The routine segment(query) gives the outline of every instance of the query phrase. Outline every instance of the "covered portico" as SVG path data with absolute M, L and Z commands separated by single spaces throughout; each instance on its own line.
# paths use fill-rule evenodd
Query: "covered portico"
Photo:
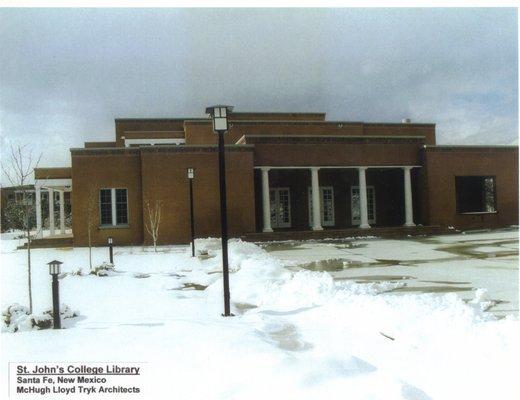
M 302 228 L 303 212 L 297 213 L 300 221 L 291 222 L 291 203 L 297 206 L 303 204 L 308 206 L 308 217 L 307 228 L 316 231 L 324 230 L 324 224 L 331 228 L 343 228 L 356 227 L 369 230 L 375 221 L 376 207 L 375 192 L 377 188 L 381 192 L 383 200 L 377 207 L 384 214 L 393 214 L 389 217 L 381 216 L 382 220 L 387 222 L 387 226 L 415 227 L 412 176 L 412 170 L 418 171 L 419 165 L 385 165 L 339 166 L 330 165 L 322 166 L 280 166 L 266 165 L 254 167 L 259 171 L 259 182 L 256 186 L 261 193 L 257 196 L 257 201 L 261 199 L 262 232 L 272 232 L 276 228 Z M 350 211 L 342 210 L 338 206 L 338 215 L 341 211 L 341 218 L 335 218 L 335 199 L 346 204 L 343 208 L 347 208 L 347 194 L 351 203 Z M 289 186 L 299 185 L 302 189 L 290 191 Z M 367 185 L 367 173 L 371 174 L 372 185 Z M 270 183 L 277 174 L 282 179 L 275 179 L 275 186 Z M 389 199 L 393 208 L 383 203 Z M 347 224 L 345 215 L 351 213 Z M 386 226 L 383 222 L 377 226 Z M 304 189 L 308 185 L 308 192 Z M 291 200 L 291 195 L 296 197 Z M 281 217 L 282 223 L 278 223 Z
M 72 182 L 70 168 L 43 168 L 39 169 L 35 169 L 35 197 L 36 219 L 37 238 L 44 238 L 44 217 L 48 217 L 49 233 L 48 237 L 67 236 L 65 220 L 66 216 L 65 203 L 65 193 L 70 193 L 72 190 Z M 48 216 L 43 216 L 42 199 L 42 193 L 48 192 Z M 58 192 L 58 198 L 59 216 L 57 222 L 55 216 L 55 193 Z

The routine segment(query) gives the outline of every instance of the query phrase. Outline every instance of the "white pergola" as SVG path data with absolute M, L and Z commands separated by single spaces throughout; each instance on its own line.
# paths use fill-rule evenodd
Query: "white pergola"
M 54 193 L 55 191 L 59 192 L 60 225 L 59 229 L 61 234 L 65 234 L 65 207 L 64 192 L 72 192 L 72 179 L 35 179 L 35 197 L 37 233 L 38 238 L 43 238 L 43 232 L 41 200 L 41 194 L 42 190 L 47 190 L 49 197 L 49 224 L 50 236 L 56 235 L 56 229 L 54 215 Z
M 357 169 L 358 173 L 360 200 L 360 228 L 365 229 L 371 228 L 368 221 L 368 205 L 366 181 L 366 170 L 370 168 L 379 169 L 383 169 L 398 168 L 403 170 L 405 209 L 405 222 L 403 226 L 408 227 L 416 226 L 413 220 L 413 207 L 411 183 L 411 168 L 420 168 L 420 166 L 414 165 L 412 166 L 307 166 L 257 166 L 254 168 L 262 170 L 262 195 L 263 217 L 263 232 L 272 232 L 270 213 L 269 180 L 269 171 L 273 169 L 307 169 L 311 171 L 312 212 L 312 230 L 322 230 L 321 222 L 321 218 L 319 182 L 319 169 Z

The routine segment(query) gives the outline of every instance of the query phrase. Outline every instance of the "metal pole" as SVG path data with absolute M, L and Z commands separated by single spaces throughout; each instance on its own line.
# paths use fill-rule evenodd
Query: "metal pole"
M 59 302 L 59 288 L 58 275 L 56 274 L 52 274 L 52 286 L 53 308 L 53 321 L 54 329 L 61 329 L 60 307 Z
M 109 245 L 109 254 L 110 264 L 114 264 L 113 259 L 113 243 L 110 242 Z
M 191 239 L 192 257 L 195 257 L 195 246 L 194 242 L 195 238 L 194 221 L 194 215 L 193 194 L 193 179 L 189 177 L 189 184 L 190 206 L 190 215 L 191 235 Z
M 221 216 L 222 259 L 223 265 L 223 277 L 224 299 L 224 312 L 223 316 L 231 316 L 230 307 L 229 273 L 228 260 L 228 248 L 227 243 L 228 239 L 227 224 L 227 212 L 226 191 L 225 168 L 224 132 L 220 131 L 218 135 L 219 163 L 219 171 Z

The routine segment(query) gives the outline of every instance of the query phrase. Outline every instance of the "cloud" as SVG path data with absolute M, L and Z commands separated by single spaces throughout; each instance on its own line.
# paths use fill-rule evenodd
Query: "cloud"
M 29 142 L 42 149 L 44 165 L 70 165 L 68 148 L 80 146 L 86 140 L 110 140 L 114 133 L 114 117 L 147 117 L 202 116 L 206 105 L 223 101 L 242 111 L 324 111 L 331 120 L 398 121 L 407 116 L 415 121 L 437 123 L 438 143 L 511 143 L 518 137 L 518 108 L 517 10 L 513 9 L 450 9 L 0 9 L 0 121 L 2 152 L 8 142 Z

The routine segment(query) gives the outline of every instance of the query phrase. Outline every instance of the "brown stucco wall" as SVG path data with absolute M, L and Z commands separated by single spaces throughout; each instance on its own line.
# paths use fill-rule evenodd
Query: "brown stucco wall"
M 284 136 L 297 135 L 318 135 L 373 136 L 424 136 L 424 144 L 435 145 L 435 124 L 372 124 L 360 122 L 321 122 L 317 121 L 311 122 L 298 121 L 282 122 L 256 121 L 232 121 L 225 137 L 226 143 L 233 144 L 244 135 L 280 135 Z M 213 132 L 210 121 L 196 120 L 198 121 L 185 121 L 184 126 L 186 138 L 186 144 L 216 144 L 216 136 Z
M 310 144 L 259 143 L 255 143 L 255 165 L 264 166 L 338 166 L 342 165 L 349 166 L 380 166 L 393 165 L 397 166 L 408 165 L 420 165 L 419 150 L 423 143 L 416 143 L 352 143 Z
M 126 132 L 137 131 L 141 132 L 146 131 L 156 132 L 163 131 L 183 131 L 183 127 L 184 119 L 180 118 L 170 119 L 133 119 L 115 119 L 115 126 L 116 144 L 119 148 L 124 146 L 124 139 L 121 137 L 126 135 Z
M 428 223 L 434 225 L 450 225 L 456 228 L 463 229 L 487 227 L 491 228 L 518 224 L 518 147 L 460 147 L 438 146 L 424 149 L 425 170 L 423 171 L 425 180 L 425 194 L 427 198 L 423 203 L 427 211 L 426 218 Z M 491 214 L 457 214 L 456 207 L 455 176 L 496 176 L 496 189 L 497 213 Z
M 62 167 L 56 168 L 34 168 L 35 179 L 71 179 L 71 168 L 67 167 L 62 168 Z
M 92 231 L 92 245 L 105 245 L 108 237 L 113 237 L 115 243 L 122 245 L 137 244 L 142 243 L 143 237 L 141 193 L 141 165 L 139 149 L 102 149 L 76 150 L 71 150 L 73 187 L 72 194 L 72 226 L 75 246 L 88 246 L 88 211 L 89 198 L 93 199 L 94 204 L 93 218 L 95 222 Z M 127 228 L 99 228 L 99 192 L 100 188 L 128 188 L 128 215 L 129 223 Z
M 89 193 L 93 192 L 95 205 L 93 215 L 95 225 L 92 231 L 92 244 L 97 245 L 105 245 L 108 237 L 112 236 L 116 244 L 123 245 L 151 243 L 151 238 L 144 225 L 147 210 L 143 205 L 148 199 L 153 207 L 155 200 L 161 200 L 162 208 L 162 215 L 159 238 L 159 243 L 188 243 L 190 234 L 188 184 L 186 173 L 188 167 L 195 168 L 194 192 L 195 204 L 195 221 L 197 237 L 220 236 L 220 218 L 217 153 L 215 147 L 179 148 L 175 146 L 158 146 L 138 149 L 72 150 L 73 192 L 73 218 L 74 246 L 88 246 L 88 203 Z M 253 151 L 249 146 L 240 146 L 240 148 L 228 149 L 226 156 L 228 215 L 229 235 L 254 232 Z M 127 227 L 107 228 L 99 226 L 99 189 L 112 188 L 128 188 L 129 223 Z
M 159 243 L 186 243 L 190 241 L 189 186 L 187 176 L 187 168 L 195 168 L 195 177 L 193 182 L 195 210 L 195 223 L 196 237 L 220 236 L 220 210 L 217 148 L 208 146 L 204 147 L 176 147 L 156 146 L 141 148 L 141 161 L 143 189 L 142 197 L 144 205 L 148 200 L 153 207 L 156 200 L 162 201 L 162 217 L 159 235 Z M 249 145 L 226 149 L 226 164 L 228 227 L 230 235 L 254 232 L 255 226 L 254 208 L 253 153 Z M 151 237 L 145 230 L 144 235 L 144 243 L 151 243 Z M 146 205 L 144 211 L 146 221 Z

